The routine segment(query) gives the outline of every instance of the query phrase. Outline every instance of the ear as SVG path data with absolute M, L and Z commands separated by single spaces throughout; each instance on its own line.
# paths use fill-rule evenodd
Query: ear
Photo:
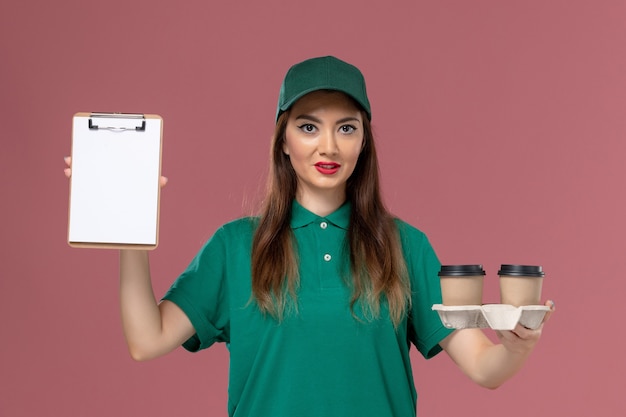
M 283 141 L 282 145 L 283 151 L 283 152 L 285 155 L 289 155 L 289 150 L 287 146 L 286 141 Z

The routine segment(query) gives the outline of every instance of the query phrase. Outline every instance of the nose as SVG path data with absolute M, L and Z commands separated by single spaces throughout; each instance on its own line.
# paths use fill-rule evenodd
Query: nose
M 334 155 L 338 153 L 337 140 L 333 131 L 325 131 L 319 136 L 318 147 L 318 151 L 320 155 Z

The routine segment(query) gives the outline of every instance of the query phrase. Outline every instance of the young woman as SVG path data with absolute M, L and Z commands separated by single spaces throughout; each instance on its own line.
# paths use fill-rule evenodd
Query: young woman
M 165 355 L 180 345 L 193 352 L 220 342 L 229 344 L 230 366 L 228 414 L 232 416 L 415 416 L 417 398 L 409 356 L 410 343 L 427 359 L 444 350 L 465 374 L 484 387 L 496 388 L 520 369 L 541 335 L 541 329 L 531 330 L 518 326 L 514 331 L 497 333 L 502 343 L 495 345 L 478 329 L 451 330 L 444 327 L 431 306 L 441 301 L 438 273 L 440 264 L 424 233 L 389 214 L 381 201 L 376 151 L 370 123 L 372 117 L 363 77 L 357 68 L 333 57 L 319 57 L 294 65 L 287 73 L 281 89 L 271 152 L 267 191 L 260 216 L 240 219 L 223 225 L 204 246 L 159 303 L 154 298 L 150 277 L 147 252 L 121 250 L 121 301 L 123 325 L 130 353 L 138 361 Z

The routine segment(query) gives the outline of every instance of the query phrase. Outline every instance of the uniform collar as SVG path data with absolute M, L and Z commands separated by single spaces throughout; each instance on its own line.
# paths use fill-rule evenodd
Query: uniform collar
M 292 202 L 291 219 L 291 227 L 295 229 L 296 228 L 303 227 L 311 223 L 324 219 L 338 227 L 347 230 L 349 225 L 351 209 L 351 202 L 346 202 L 335 211 L 332 213 L 324 217 L 319 216 L 311 212 L 302 206 L 295 200 Z

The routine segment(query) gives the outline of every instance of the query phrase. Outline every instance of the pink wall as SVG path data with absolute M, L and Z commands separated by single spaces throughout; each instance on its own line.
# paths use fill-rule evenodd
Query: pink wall
M 469 415 L 523 417 L 531 415 L 575 416 L 620 415 L 624 412 L 625 338 L 623 330 L 624 269 L 626 116 L 626 4 L 622 1 L 421 1 L 376 2 L 322 0 L 315 2 L 110 1 L 106 2 L 24 0 L 0 3 L 0 163 L 1 227 L 0 240 L 0 416 L 225 416 L 228 356 L 222 345 L 192 356 L 182 350 L 148 363 L 133 363 L 126 351 L 118 320 L 116 252 L 70 249 L 66 243 L 68 184 L 62 173 L 62 158 L 69 153 L 71 118 L 76 111 L 156 112 L 165 118 L 163 170 L 171 179 L 162 197 L 160 246 L 152 255 L 154 286 L 160 296 L 219 224 L 241 215 L 251 204 L 263 176 L 280 80 L 290 64 L 312 56 L 332 53 L 361 67 L 368 82 L 379 143 L 386 201 L 393 212 L 427 232 L 444 262 L 483 263 L 488 273 L 486 301 L 496 302 L 496 272 L 500 263 L 539 263 L 547 270 L 544 295 L 555 299 L 558 309 L 528 365 L 517 377 L 495 392 L 474 387 L 443 355 L 427 363 L 414 354 L 420 416 Z

